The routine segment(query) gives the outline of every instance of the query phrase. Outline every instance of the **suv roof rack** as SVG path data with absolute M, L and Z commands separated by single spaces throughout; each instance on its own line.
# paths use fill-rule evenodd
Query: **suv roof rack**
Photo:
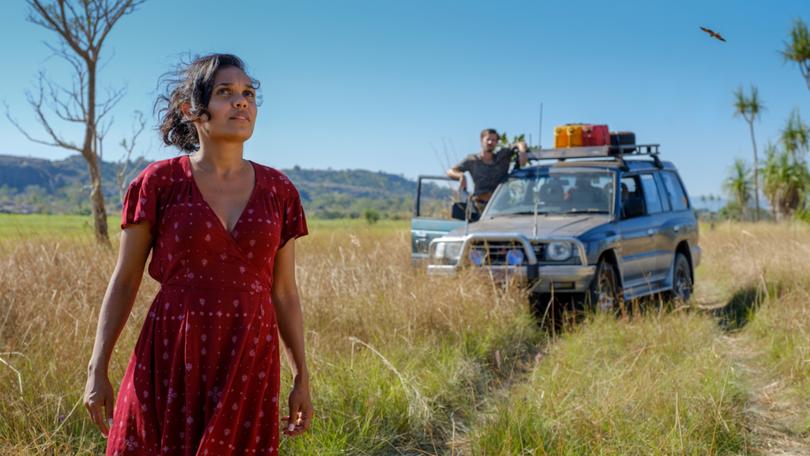
M 529 160 L 540 160 L 555 159 L 559 161 L 564 161 L 570 159 L 579 159 L 608 158 L 618 161 L 625 168 L 627 167 L 623 159 L 628 156 L 647 156 L 651 157 L 656 167 L 661 168 L 662 164 L 658 156 L 660 152 L 660 144 L 634 144 L 632 145 L 608 146 L 593 146 L 547 149 L 531 148 L 527 153 Z

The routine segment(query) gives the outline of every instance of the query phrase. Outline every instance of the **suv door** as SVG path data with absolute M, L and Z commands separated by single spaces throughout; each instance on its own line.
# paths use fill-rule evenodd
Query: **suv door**
M 655 173 L 641 173 L 640 177 L 647 207 L 647 230 L 651 244 L 649 253 L 652 259 L 649 266 L 647 277 L 653 288 L 659 288 L 659 282 L 666 278 L 674 253 L 674 247 L 665 227 L 669 219 L 669 202 L 665 200 L 666 196 L 662 194 Z
M 411 222 L 411 236 L 412 264 L 416 265 L 428 259 L 428 248 L 431 241 L 435 238 L 440 237 L 455 229 L 464 225 L 464 221 L 450 218 L 456 189 L 458 182 L 445 176 L 419 176 L 417 180 L 417 188 L 415 200 L 414 215 Z
M 651 269 L 652 259 L 649 253 L 651 249 L 650 233 L 648 233 L 648 223 L 646 213 L 646 207 L 639 175 L 622 175 L 620 182 L 620 220 L 617 225 L 620 236 L 620 247 L 621 271 L 623 286 L 627 290 L 645 285 L 646 281 L 645 272 Z
M 664 170 L 658 173 L 658 177 L 661 183 L 662 194 L 668 202 L 670 211 L 667 218 L 661 227 L 662 233 L 667 239 L 671 255 L 667 264 L 663 265 L 668 273 L 674 262 L 674 253 L 677 246 L 681 241 L 686 240 L 689 244 L 690 248 L 697 243 L 698 228 L 694 214 L 691 209 L 688 198 L 682 183 L 676 172 L 672 170 Z

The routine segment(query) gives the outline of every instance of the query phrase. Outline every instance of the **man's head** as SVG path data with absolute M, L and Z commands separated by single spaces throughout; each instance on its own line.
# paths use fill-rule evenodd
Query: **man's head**
M 497 146 L 500 137 L 498 133 L 495 129 L 488 128 L 481 131 L 480 135 L 481 147 L 483 152 L 493 152 Z

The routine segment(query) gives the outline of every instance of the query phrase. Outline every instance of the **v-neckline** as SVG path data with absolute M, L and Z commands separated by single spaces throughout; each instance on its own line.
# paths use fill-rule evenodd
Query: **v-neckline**
M 193 169 L 191 162 L 190 156 L 187 153 L 185 162 L 187 169 L 189 178 L 194 189 L 202 202 L 224 232 L 229 235 L 233 240 L 234 234 L 241 221 L 252 202 L 256 193 L 258 185 L 258 168 L 255 163 L 247 159 L 254 171 L 254 180 L 251 192 L 231 230 L 228 230 L 227 225 L 223 223 L 219 216 L 205 198 L 197 183 L 193 173 Z

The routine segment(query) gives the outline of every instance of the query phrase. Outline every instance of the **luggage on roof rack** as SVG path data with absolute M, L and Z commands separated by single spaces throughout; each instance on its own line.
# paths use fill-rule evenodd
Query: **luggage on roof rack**
M 615 132 L 610 132 L 610 145 L 614 147 L 624 146 L 635 145 L 636 142 L 635 133 L 627 131 L 617 131 Z
M 584 158 L 609 158 L 627 156 L 650 156 L 659 154 L 659 144 L 634 144 L 630 145 L 570 147 L 548 149 L 530 148 L 528 152 L 529 160 L 555 159 L 562 160 Z
M 648 156 L 652 158 L 656 165 L 660 167 L 659 152 L 660 144 L 633 144 L 629 145 L 578 147 L 574 147 L 547 149 L 530 148 L 527 153 L 529 160 L 543 160 L 554 159 L 558 160 L 603 158 L 614 159 L 621 162 L 627 157 L 640 156 Z
M 600 125 L 592 125 L 590 130 L 586 132 L 586 135 L 584 139 L 584 146 L 598 146 L 609 145 L 611 142 L 609 129 L 607 125 L 602 124 Z
M 555 127 L 554 132 L 554 138 L 555 148 L 585 147 L 590 146 L 600 146 L 610 144 L 611 136 L 607 125 L 599 124 L 588 124 L 581 123 L 577 124 L 566 124 Z

